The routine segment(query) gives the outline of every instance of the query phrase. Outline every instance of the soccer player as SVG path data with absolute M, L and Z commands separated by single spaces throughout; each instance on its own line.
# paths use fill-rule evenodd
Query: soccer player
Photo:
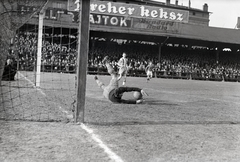
M 146 68 L 145 69 L 147 77 L 147 82 L 151 80 L 149 79 L 152 79 L 153 75 L 153 71 L 155 66 L 154 65 L 151 61 L 150 61 Z
M 111 76 L 112 77 L 110 81 L 109 85 L 105 86 L 98 78 L 96 75 L 94 78 L 95 80 L 98 85 L 103 91 L 103 96 L 111 101 L 111 102 L 116 103 L 134 104 L 139 104 L 143 102 L 143 99 L 131 100 L 126 100 L 122 99 L 123 93 L 128 92 L 137 91 L 146 96 L 148 95 L 146 92 L 139 88 L 133 87 L 119 87 L 118 82 L 119 82 L 119 78 L 117 73 L 110 64 L 110 63 L 107 56 L 106 56 L 103 61 L 105 64 L 108 70 L 108 72 Z
M 123 77 L 124 77 L 123 84 L 124 86 L 126 84 L 127 70 L 128 70 L 127 65 L 128 60 L 127 60 L 126 56 L 127 56 L 125 52 L 122 54 L 122 56 L 119 60 L 117 64 L 119 69 L 119 75 L 118 80 L 119 80 Z

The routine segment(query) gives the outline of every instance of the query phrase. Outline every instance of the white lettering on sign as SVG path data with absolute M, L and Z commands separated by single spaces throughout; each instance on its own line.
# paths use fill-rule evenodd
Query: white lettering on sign
M 141 16 L 144 17 L 149 17 L 149 10 L 145 9 L 145 7 L 143 6 L 140 7 L 141 11 Z
M 90 9 L 91 11 L 95 11 L 97 7 L 97 4 L 90 4 Z
M 102 16 L 102 17 L 104 21 L 104 25 L 106 25 L 108 22 L 109 16 Z M 99 23 L 101 22 L 100 19 L 101 21 L 101 16 L 99 15 L 98 14 Z
M 75 11 L 79 11 L 80 7 L 80 0 L 75 0 L 74 5 L 75 3 L 76 7 L 74 10 Z
M 110 14 L 118 14 L 123 15 L 125 14 L 132 15 L 134 10 L 136 9 L 132 8 L 127 8 L 123 6 L 117 7 L 111 4 L 113 3 L 109 2 L 105 5 L 106 4 L 100 4 L 100 5 L 92 3 L 91 5 L 90 3 L 90 11 L 95 12 L 93 11 L 106 12 L 106 11 Z
M 125 14 L 126 12 L 126 8 L 124 7 L 119 7 L 119 13 L 121 14 Z
M 116 6 L 112 6 L 112 4 L 111 3 L 107 3 L 108 7 L 108 11 L 107 9 L 108 13 L 112 13 L 112 12 L 116 14 L 117 13 L 117 9 Z
M 110 22 L 111 24 L 116 26 L 118 23 L 118 19 L 116 17 L 112 17 L 110 20 Z
M 100 6 L 99 4 L 98 10 L 101 12 L 105 12 L 106 10 L 106 6 L 101 4 Z
M 127 18 L 123 17 L 112 16 L 102 15 L 96 15 L 90 14 L 90 22 L 91 24 L 106 25 L 116 26 L 123 27 L 128 27 L 129 25 L 127 23 Z
M 92 0 L 90 3 L 90 13 L 95 14 L 101 14 L 119 16 L 123 16 L 135 18 L 152 18 L 157 19 L 174 21 L 181 22 L 188 22 L 189 16 L 189 11 L 176 9 L 172 8 L 168 8 L 163 6 L 155 6 L 141 5 L 126 3 L 116 2 L 102 1 L 98 1 Z M 68 7 L 70 11 L 79 11 L 79 10 L 81 6 L 80 4 L 81 0 L 68 0 Z
M 160 16 L 158 16 L 162 19 L 168 19 L 168 13 L 163 11 L 162 7 L 160 10 L 159 8 L 160 12 Z
M 176 19 L 176 16 L 174 12 L 171 12 L 170 15 L 169 19 L 174 20 Z
M 155 10 L 154 9 L 151 13 L 151 17 L 155 18 L 159 15 L 157 15 L 157 11 Z
M 168 13 L 168 12 L 163 10 L 163 8 L 161 8 L 160 7 L 159 12 L 157 10 L 153 10 L 151 11 L 147 9 L 143 6 L 140 7 L 141 11 L 140 15 L 143 17 L 147 17 L 146 18 L 150 17 L 155 18 L 160 17 L 158 18 L 164 19 L 177 20 L 182 21 L 183 19 L 183 14 L 179 13 L 178 12 L 177 16 L 175 12 L 172 12 Z
M 183 17 L 183 14 L 178 13 L 177 16 L 178 16 L 177 20 L 182 21 L 183 19 L 182 15 Z
M 129 15 L 132 15 L 135 9 L 133 8 L 127 8 Z

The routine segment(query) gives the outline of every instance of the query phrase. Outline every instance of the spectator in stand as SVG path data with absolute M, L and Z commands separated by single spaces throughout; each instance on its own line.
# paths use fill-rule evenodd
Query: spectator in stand
M 94 46 L 90 43 L 89 55 L 92 61 L 89 62 L 89 66 L 98 67 L 103 57 L 111 52 L 113 61 L 118 61 L 117 58 L 125 51 L 128 55 L 128 59 L 131 60 L 131 75 L 138 75 L 139 69 L 144 70 L 146 65 L 145 60 L 154 60 L 154 62 L 159 62 L 158 69 L 161 76 L 165 72 L 166 77 L 176 75 L 180 77 L 185 77 L 191 74 L 191 78 L 218 79 L 224 78 L 224 80 L 229 79 L 238 79 L 240 71 L 240 57 L 239 52 L 235 53 L 227 51 L 220 52 L 218 61 L 216 59 L 214 50 L 202 49 L 189 49 L 182 46 L 177 47 L 165 46 L 162 49 L 161 59 L 160 62 L 154 53 L 158 53 L 158 49 L 156 45 L 139 41 L 124 41 L 120 42 L 115 39 L 107 40 L 94 39 Z M 64 46 L 62 41 L 61 44 L 56 40 L 59 38 L 49 39 L 49 35 L 46 34 L 43 41 L 42 58 L 43 65 L 51 67 L 51 65 L 65 68 L 59 68 L 59 70 L 67 70 L 65 66 L 69 63 L 69 69 L 75 67 L 77 58 L 76 51 L 76 42 L 70 45 Z M 37 33 L 29 32 L 19 32 L 15 40 L 16 48 L 18 51 L 19 65 L 19 69 L 24 70 L 28 70 L 33 69 L 36 56 L 37 46 Z M 102 67 L 106 70 L 105 66 Z
M 138 68 L 139 69 L 137 70 L 144 71 L 146 67 L 145 66 L 144 62 L 142 61 L 139 66 Z

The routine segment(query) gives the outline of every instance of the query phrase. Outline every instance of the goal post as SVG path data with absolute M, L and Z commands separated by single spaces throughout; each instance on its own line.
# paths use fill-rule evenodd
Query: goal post
M 41 66 L 42 50 L 42 43 L 43 27 L 43 22 L 45 14 L 46 7 L 48 4 L 49 0 L 46 1 L 46 2 L 40 11 L 38 15 L 39 15 L 38 28 L 38 36 L 37 53 L 36 68 L 36 72 L 35 85 L 36 87 L 40 87 L 40 83 L 41 71 Z
M 42 12 L 40 12 L 39 15 L 38 33 L 38 37 L 37 52 L 37 65 L 36 76 L 36 80 L 35 78 L 36 84 L 35 82 L 36 87 L 40 87 L 40 83 L 41 69 L 41 65 L 42 49 L 42 41 L 43 27 L 43 23 L 44 13 Z
M 80 4 L 76 6 L 79 6 L 79 18 L 78 37 L 78 52 L 77 71 L 77 90 L 76 88 L 77 94 L 77 104 L 75 110 L 75 122 L 79 122 L 83 123 L 84 121 L 85 100 L 86 90 L 86 86 L 87 66 L 88 59 L 89 31 L 89 24 L 90 4 L 90 0 L 83 0 L 81 1 L 77 0 L 76 2 L 80 3 Z

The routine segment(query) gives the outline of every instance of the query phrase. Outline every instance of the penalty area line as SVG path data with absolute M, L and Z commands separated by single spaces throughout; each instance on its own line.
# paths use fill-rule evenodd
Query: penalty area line
M 98 136 L 99 135 L 94 134 L 92 129 L 88 128 L 85 124 L 81 123 L 81 128 L 87 132 L 91 137 L 98 145 L 99 147 L 103 149 L 106 154 L 107 154 L 110 159 L 116 162 L 123 162 L 123 160 L 115 153 L 106 145 L 103 142 Z

